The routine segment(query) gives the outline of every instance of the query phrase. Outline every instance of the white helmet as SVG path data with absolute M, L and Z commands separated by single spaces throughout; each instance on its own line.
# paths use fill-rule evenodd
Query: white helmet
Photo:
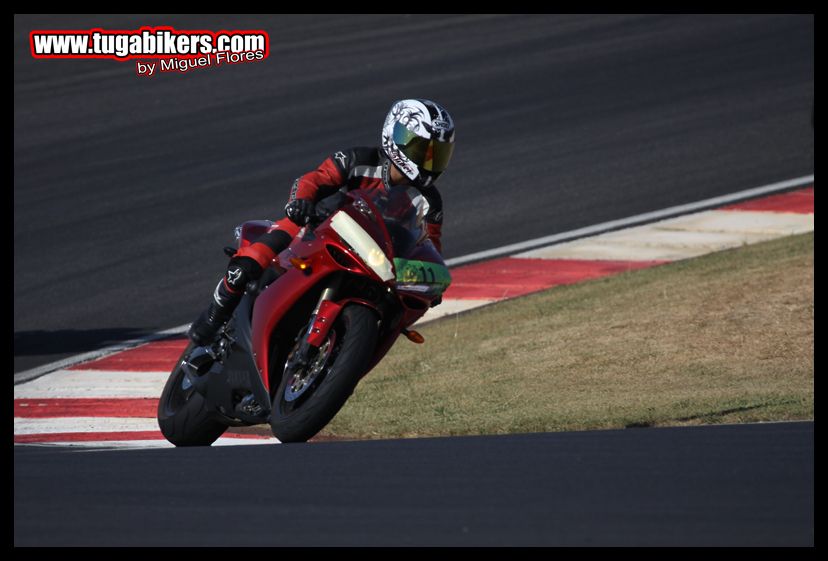
M 455 131 L 453 120 L 447 111 L 435 102 L 423 99 L 406 99 L 394 103 L 385 120 L 382 133 L 382 147 L 385 154 L 398 169 L 416 186 L 424 187 L 432 184 L 447 167 L 454 149 Z

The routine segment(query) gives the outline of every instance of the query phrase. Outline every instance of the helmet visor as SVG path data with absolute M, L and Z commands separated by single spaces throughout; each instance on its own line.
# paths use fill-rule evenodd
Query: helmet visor
M 394 127 L 393 140 L 402 152 L 416 165 L 423 170 L 436 173 L 441 173 L 447 168 L 453 152 L 454 142 L 444 142 L 433 139 L 427 139 L 419 136 L 397 121 Z

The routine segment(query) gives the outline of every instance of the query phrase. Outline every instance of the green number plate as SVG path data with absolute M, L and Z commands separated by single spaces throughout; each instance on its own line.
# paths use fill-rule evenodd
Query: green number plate
M 438 264 L 424 261 L 395 258 L 394 261 L 397 282 L 401 284 L 420 285 L 428 285 L 432 293 L 442 293 L 447 289 L 451 282 L 451 276 L 448 270 L 445 266 Z

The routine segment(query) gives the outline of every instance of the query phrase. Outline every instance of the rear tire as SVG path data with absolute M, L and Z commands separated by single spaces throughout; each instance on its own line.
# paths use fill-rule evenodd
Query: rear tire
M 186 376 L 180 364 L 196 346 L 191 342 L 182 354 L 167 381 L 158 404 L 157 417 L 160 430 L 167 440 L 177 446 L 209 446 L 223 434 L 229 426 L 216 420 L 216 414 L 209 409 L 202 395 L 198 393 L 192 388 L 185 389 L 182 385 Z
M 323 369 L 306 391 L 293 401 L 286 401 L 286 390 L 294 376 L 283 373 L 272 404 L 271 427 L 273 434 L 282 442 L 305 442 L 325 427 L 339 411 L 353 392 L 373 356 L 378 338 L 377 316 L 371 309 L 360 305 L 348 305 L 342 311 L 333 326 L 329 338 L 333 337 L 333 349 Z M 277 368 L 284 368 L 281 364 L 273 364 Z

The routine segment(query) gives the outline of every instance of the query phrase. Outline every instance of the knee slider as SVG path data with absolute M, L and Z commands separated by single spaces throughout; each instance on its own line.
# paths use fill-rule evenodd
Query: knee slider
M 244 288 L 249 281 L 259 279 L 263 270 L 257 261 L 247 256 L 240 256 L 236 255 L 229 262 L 225 279 L 226 283 L 234 292 L 244 290 Z

